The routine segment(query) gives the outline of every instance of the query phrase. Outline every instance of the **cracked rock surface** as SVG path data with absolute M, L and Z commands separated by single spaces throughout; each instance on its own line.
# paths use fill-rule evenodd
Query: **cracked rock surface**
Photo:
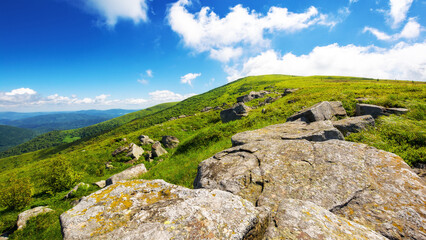
M 120 182 L 98 191 L 82 199 L 80 203 L 60 216 L 62 231 L 65 239 L 150 239 L 155 240 L 168 239 L 240 239 L 259 236 L 261 229 L 258 225 L 263 223 L 267 216 L 261 208 L 256 208 L 248 201 L 238 196 L 219 190 L 210 190 L 204 189 L 194 190 L 167 183 L 162 180 L 135 180 Z
M 235 134 L 231 139 L 233 147 L 234 146 L 242 145 L 251 142 L 269 140 L 275 139 L 276 140 L 298 140 L 305 139 L 311 141 L 324 141 L 332 139 L 337 139 L 344 140 L 344 137 L 340 131 L 334 127 L 331 121 L 323 121 L 315 122 L 308 124 L 304 122 L 298 121 L 296 122 L 287 122 L 282 124 L 278 124 L 269 126 L 259 129 L 251 131 L 247 131 Z
M 265 141 L 252 142 L 225 150 L 200 163 L 194 184 L 194 188 L 220 189 L 236 194 L 250 201 L 257 206 L 266 206 L 276 212 L 282 200 L 290 198 L 311 202 L 330 211 L 335 214 L 374 230 L 387 238 L 396 239 L 426 239 L 426 187 L 422 181 L 401 158 L 394 154 L 361 144 L 337 140 L 331 140 L 323 142 L 311 142 L 304 140 L 269 140 Z

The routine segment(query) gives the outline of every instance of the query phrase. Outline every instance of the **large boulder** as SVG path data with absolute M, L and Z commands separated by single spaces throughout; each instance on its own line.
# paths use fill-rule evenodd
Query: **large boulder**
M 203 189 L 194 190 L 167 183 L 162 180 L 134 180 L 126 182 L 120 182 L 83 198 L 80 203 L 60 216 L 60 221 L 64 239 L 150 239 L 154 240 L 165 239 L 243 239 L 248 236 L 257 236 L 262 233 L 255 232 L 263 229 L 258 227 L 267 217 L 251 203 L 240 197 L 224 191 Z
M 250 108 L 243 103 L 241 102 L 236 104 L 231 108 L 227 109 L 220 112 L 220 116 L 223 123 L 225 123 L 236 120 L 240 119 L 243 117 L 248 116 L 248 112 L 250 111 Z
M 338 101 L 333 101 L 329 102 L 334 111 L 334 115 L 337 116 L 342 117 L 346 117 L 347 115 L 347 113 L 343 106 L 342 102 Z
M 112 176 L 106 180 L 106 186 L 112 185 L 113 184 L 119 181 L 132 179 L 135 178 L 139 177 L 142 174 L 147 172 L 147 170 L 144 164 L 142 163 L 137 165 L 136 165 L 129 168 L 123 171 Z
M 340 131 L 334 127 L 331 121 L 323 121 L 315 122 L 308 124 L 304 122 L 296 121 L 298 122 L 286 122 L 286 123 L 268 126 L 264 128 L 256 130 L 243 132 L 235 134 L 231 139 L 233 147 L 255 141 L 272 140 L 272 139 L 279 140 L 290 140 L 305 139 L 311 141 L 324 141 L 332 139 L 337 139 L 344 140 L 344 137 Z
M 299 112 L 287 118 L 287 121 L 298 121 L 298 120 L 310 123 L 311 122 L 328 120 L 332 119 L 335 115 L 335 112 L 332 106 L 329 102 L 325 101 L 314 105 L 314 106 L 310 107 Z
M 149 136 L 144 135 L 140 135 L 138 138 L 141 143 L 141 145 L 146 145 L 153 144 L 154 142 L 154 140 L 150 139 Z
M 158 157 L 168 153 L 161 145 L 162 144 L 158 141 L 156 141 L 152 146 L 151 153 L 153 158 L 154 157 Z
M 166 148 L 175 148 L 179 145 L 179 141 L 178 138 L 177 138 L 173 136 L 163 136 L 161 142 Z
M 28 210 L 25 211 L 19 214 L 18 217 L 17 224 L 18 230 L 23 229 L 26 225 L 27 221 L 31 218 L 38 216 L 38 215 L 47 213 L 53 211 L 53 210 L 47 207 L 41 206 L 40 207 L 36 207 L 32 209 Z
M 132 157 L 130 158 L 138 160 L 140 157 L 144 152 L 144 150 L 140 147 L 133 143 L 129 143 L 131 144 L 129 145 L 126 157 Z
M 385 107 L 369 104 L 361 104 L 357 103 L 356 106 L 356 115 L 359 116 L 366 115 L 370 115 L 374 118 L 376 118 L 380 116 L 385 115 L 385 111 L 386 109 Z
M 350 240 L 354 239 L 385 240 L 386 238 L 379 234 L 361 225 L 338 216 L 323 208 L 313 203 L 294 199 L 285 199 L 280 202 L 277 212 L 274 214 L 273 219 L 274 224 L 270 224 L 267 230 L 264 238 L 269 239 L 329 239 Z
M 364 115 L 362 116 L 346 118 L 338 121 L 333 121 L 333 126 L 343 133 L 346 136 L 351 133 L 353 133 L 358 132 L 367 128 L 368 127 L 373 127 L 375 126 L 375 122 L 374 118 L 370 115 Z
M 331 140 L 323 142 L 310 142 L 306 140 L 270 140 L 249 143 L 223 151 L 200 163 L 194 184 L 194 188 L 220 189 L 236 194 L 250 201 L 258 206 L 268 206 L 275 211 L 283 199 L 289 198 L 312 202 L 342 217 L 368 227 L 391 239 L 426 239 L 426 187 L 422 181 L 401 158 L 396 155 L 362 144 L 336 140 Z

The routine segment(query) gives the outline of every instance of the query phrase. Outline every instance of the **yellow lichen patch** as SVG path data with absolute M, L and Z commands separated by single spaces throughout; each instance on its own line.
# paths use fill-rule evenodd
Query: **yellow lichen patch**
M 401 232 L 403 232 L 403 227 L 394 222 L 393 221 L 392 225 L 397 228 L 399 228 L 397 229 Z
M 328 218 L 327 215 L 324 215 L 325 218 L 330 222 L 332 222 L 331 219 Z M 340 222 L 340 221 L 339 220 L 339 222 Z

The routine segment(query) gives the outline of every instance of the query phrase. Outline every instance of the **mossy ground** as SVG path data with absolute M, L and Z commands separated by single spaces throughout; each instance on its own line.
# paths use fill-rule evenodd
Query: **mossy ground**
M 64 211 L 70 208 L 71 201 L 98 189 L 94 187 L 70 200 L 61 200 L 66 191 L 49 195 L 46 188 L 42 183 L 43 176 L 49 172 L 48 163 L 59 157 L 64 158 L 72 163 L 73 168 L 81 174 L 83 182 L 91 183 L 104 179 L 129 167 L 125 162 L 130 160 L 124 157 L 112 158 L 111 153 L 118 147 L 133 142 L 139 144 L 137 137 L 142 134 L 159 141 L 163 135 L 174 135 L 180 140 L 180 145 L 175 149 L 167 149 L 169 153 L 149 163 L 144 162 L 149 172 L 140 177 L 144 179 L 163 179 L 168 182 L 191 188 L 200 162 L 231 146 L 230 138 L 235 133 L 264 127 L 268 125 L 282 123 L 293 113 L 322 101 L 341 101 L 349 115 L 354 115 L 357 98 L 365 98 L 367 103 L 376 104 L 388 107 L 407 107 L 410 111 L 408 115 L 383 117 L 377 121 L 377 126 L 366 131 L 348 136 L 347 140 L 365 143 L 384 150 L 393 152 L 401 156 L 411 165 L 426 163 L 425 135 L 426 84 L 421 82 L 377 80 L 346 77 L 327 77 L 323 76 L 301 77 L 278 75 L 268 75 L 265 76 L 248 77 L 193 97 L 171 106 L 135 120 L 100 135 L 51 148 L 0 159 L 0 182 L 5 180 L 10 174 L 30 178 L 34 188 L 33 202 L 26 208 L 47 205 L 57 211 L 39 217 L 44 224 L 30 224 L 25 230 L 16 232 L 11 235 L 11 239 L 56 239 L 61 237 L 58 216 Z M 299 90 L 283 97 L 271 104 L 252 110 L 248 117 L 224 124 L 220 122 L 219 110 L 200 113 L 203 108 L 221 106 L 225 103 L 229 106 L 236 102 L 237 97 L 253 91 L 265 90 L 282 92 L 287 88 L 298 88 Z M 12 228 L 19 212 L 0 209 L 0 233 Z M 181 115 L 194 115 L 185 118 L 169 121 L 170 117 L 176 117 Z M 105 169 L 105 163 L 111 161 L 115 169 Z M 127 138 L 127 143 L 122 142 L 122 138 Z M 142 146 L 146 150 L 150 150 L 149 146 Z

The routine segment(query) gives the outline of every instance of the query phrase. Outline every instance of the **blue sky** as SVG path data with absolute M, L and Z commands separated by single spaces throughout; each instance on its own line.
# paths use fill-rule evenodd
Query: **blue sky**
M 39 111 L 124 108 L 131 109 L 142 109 L 162 102 L 179 101 L 195 94 L 199 94 L 245 76 L 277 73 L 306 76 L 311 75 L 339 75 L 422 81 L 426 81 L 426 55 L 425 26 L 426 0 L 304 0 L 248 0 L 244 1 L 180 0 L 1 0 L 0 5 L 0 111 Z

